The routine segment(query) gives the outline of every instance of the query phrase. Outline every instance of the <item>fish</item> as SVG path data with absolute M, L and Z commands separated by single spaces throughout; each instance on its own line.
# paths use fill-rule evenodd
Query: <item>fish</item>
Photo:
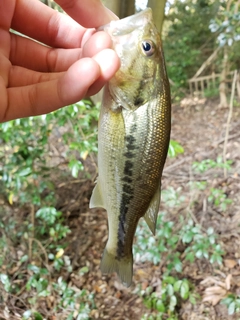
M 144 217 L 151 231 L 155 234 L 157 216 L 159 211 L 161 191 L 161 178 L 169 146 L 171 123 L 171 100 L 169 83 L 164 58 L 160 36 L 154 24 L 151 9 L 147 8 L 139 13 L 117 21 L 113 21 L 100 28 L 111 36 L 113 48 L 120 58 L 121 64 L 120 68 L 112 79 L 105 85 L 99 118 L 98 133 L 98 173 L 97 182 L 93 190 L 90 202 L 90 208 L 101 207 L 107 210 L 109 237 L 100 264 L 100 268 L 103 274 L 116 272 L 122 283 L 127 287 L 131 286 L 133 274 L 133 257 L 132 248 L 135 232 L 140 218 Z

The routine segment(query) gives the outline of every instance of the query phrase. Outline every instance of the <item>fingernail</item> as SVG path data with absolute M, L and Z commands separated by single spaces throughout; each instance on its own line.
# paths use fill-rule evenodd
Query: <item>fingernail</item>
M 106 13 L 108 14 L 110 20 L 119 20 L 118 16 L 116 15 L 109 9 L 105 6 Z

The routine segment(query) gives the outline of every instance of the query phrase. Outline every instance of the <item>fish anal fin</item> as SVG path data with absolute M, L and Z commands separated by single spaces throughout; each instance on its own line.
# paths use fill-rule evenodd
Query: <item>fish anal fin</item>
M 99 182 L 97 182 L 97 183 L 93 190 L 89 205 L 90 208 L 101 207 L 105 209 L 105 207 L 103 199 L 101 187 Z
M 161 188 L 160 184 L 156 191 L 145 214 L 144 217 L 145 220 L 153 235 L 155 235 L 156 226 L 157 218 L 159 210 L 161 193 L 160 192 Z
M 100 268 L 103 274 L 108 274 L 113 272 L 117 273 L 121 281 L 126 287 L 130 286 L 132 282 L 133 268 L 133 259 L 132 255 L 128 257 L 124 258 L 117 259 L 115 256 L 108 252 L 107 248 L 105 248 L 102 258 L 100 266 Z

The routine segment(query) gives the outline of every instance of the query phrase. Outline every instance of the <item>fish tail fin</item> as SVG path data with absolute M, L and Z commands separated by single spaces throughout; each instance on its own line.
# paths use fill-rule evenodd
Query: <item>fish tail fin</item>
M 133 259 L 132 254 L 128 257 L 120 259 L 116 259 L 116 257 L 108 252 L 106 247 L 105 249 L 102 258 L 100 266 L 100 268 L 103 274 L 108 274 L 114 272 L 116 272 L 118 275 L 123 284 L 128 287 L 130 286 L 132 282 L 133 268 Z

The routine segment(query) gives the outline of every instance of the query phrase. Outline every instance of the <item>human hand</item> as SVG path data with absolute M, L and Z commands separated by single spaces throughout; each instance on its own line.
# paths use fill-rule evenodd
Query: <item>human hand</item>
M 46 6 L 38 0 L 0 0 L 0 122 L 29 116 L 33 116 L 48 113 L 62 107 L 76 102 L 87 96 L 97 93 L 106 82 L 113 76 L 120 66 L 120 62 L 116 54 L 111 48 L 111 40 L 108 34 L 104 32 L 96 32 L 95 28 L 107 23 L 114 18 L 113 14 L 101 4 L 100 0 L 55 0 L 70 16 L 62 14 Z M 11 28 L 39 42 L 8 32 Z

